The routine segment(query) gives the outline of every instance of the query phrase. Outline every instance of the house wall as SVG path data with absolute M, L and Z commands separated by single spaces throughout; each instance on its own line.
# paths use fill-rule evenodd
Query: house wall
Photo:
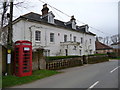
M 61 47 L 61 46 L 60 42 L 64 42 L 64 35 L 67 35 L 67 41 L 70 41 L 70 34 L 72 34 L 72 40 L 73 42 L 73 37 L 76 36 L 76 41 L 79 42 L 80 42 L 80 38 L 83 37 L 83 43 L 80 43 L 80 45 L 76 47 L 76 50 L 71 49 L 75 46 L 69 46 L 68 49 L 68 55 L 80 55 L 80 49 L 81 51 L 81 55 L 83 55 L 90 54 L 90 50 L 92 50 L 91 53 L 92 54 L 94 54 L 95 50 L 95 37 L 91 35 L 85 34 L 75 31 L 63 28 L 57 27 L 53 27 L 52 25 L 48 25 L 47 23 L 47 25 L 39 23 L 26 21 L 24 20 L 20 20 L 20 21 L 14 24 L 13 27 L 13 42 L 17 41 L 18 40 L 27 40 L 32 42 L 33 49 L 38 48 L 38 47 L 43 48 L 47 50 L 50 50 L 50 56 L 55 56 L 66 55 L 65 53 L 65 49 Z M 41 41 L 39 42 L 35 41 L 35 32 L 36 30 L 41 31 Z M 50 33 L 54 33 L 55 37 L 55 42 L 53 43 L 50 42 Z M 90 43 L 90 39 L 92 40 L 91 45 Z M 83 48 L 80 48 L 81 47 Z
M 102 54 L 106 54 L 108 52 L 113 52 L 113 49 L 109 49 L 111 50 L 96 50 L 96 53 Z

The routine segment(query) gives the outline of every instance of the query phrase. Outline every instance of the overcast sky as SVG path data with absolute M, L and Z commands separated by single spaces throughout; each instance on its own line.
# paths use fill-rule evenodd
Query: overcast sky
M 94 29 L 90 28 L 90 31 L 94 33 L 98 36 L 106 37 L 107 36 L 113 35 L 118 33 L 118 1 L 120 0 L 42 0 L 42 1 L 46 2 L 52 6 L 58 9 L 71 16 L 74 15 L 77 21 L 77 25 L 82 25 L 81 21 L 82 22 L 85 23 L 94 28 L 96 28 L 96 29 Z M 22 6 L 26 6 L 30 7 L 26 9 L 25 8 L 19 9 L 16 8 L 14 11 L 14 14 L 15 18 L 21 15 L 31 12 L 33 12 L 41 14 L 41 11 L 43 3 L 38 0 L 25 0 L 27 4 L 26 4 Z M 71 18 L 63 14 L 48 6 L 50 10 L 51 11 L 55 14 L 55 18 L 64 21 L 69 21 L 70 19 Z M 104 32 L 104 34 L 100 32 L 101 31 Z

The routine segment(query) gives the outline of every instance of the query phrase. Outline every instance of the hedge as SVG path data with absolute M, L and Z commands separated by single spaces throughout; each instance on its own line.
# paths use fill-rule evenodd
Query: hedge
M 107 53 L 109 58 L 117 58 L 117 53 L 113 52 L 109 52 Z
M 63 59 L 70 58 L 82 57 L 80 56 L 48 56 L 50 57 L 46 57 L 46 61 L 50 61 Z

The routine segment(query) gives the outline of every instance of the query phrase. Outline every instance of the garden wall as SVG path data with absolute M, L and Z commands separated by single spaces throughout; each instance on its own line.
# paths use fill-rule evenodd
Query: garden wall
M 76 57 L 74 56 L 75 57 L 71 56 L 72 57 L 74 58 L 69 58 L 69 55 L 67 59 L 66 56 L 65 59 L 55 59 L 59 57 L 52 57 L 52 61 L 51 59 L 49 60 L 47 60 L 46 68 L 50 70 L 56 70 L 65 68 L 77 66 L 81 66 L 85 64 L 93 64 L 103 62 L 109 61 L 108 55 L 91 55 L 87 56 L 81 56 L 83 57 L 77 56 Z M 64 56 L 60 57 L 63 58 Z
M 69 58 L 67 59 L 62 59 L 50 61 L 47 62 L 46 67 L 47 69 L 52 70 L 56 70 L 70 67 L 79 66 L 83 65 L 83 63 L 82 58 Z

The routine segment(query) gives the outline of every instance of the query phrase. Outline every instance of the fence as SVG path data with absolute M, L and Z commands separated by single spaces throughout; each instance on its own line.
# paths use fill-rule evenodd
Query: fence
M 79 66 L 83 65 L 83 63 L 82 58 L 69 58 L 67 59 L 62 59 L 53 61 L 47 62 L 46 67 L 46 69 L 52 70 L 56 70 L 70 67 Z

